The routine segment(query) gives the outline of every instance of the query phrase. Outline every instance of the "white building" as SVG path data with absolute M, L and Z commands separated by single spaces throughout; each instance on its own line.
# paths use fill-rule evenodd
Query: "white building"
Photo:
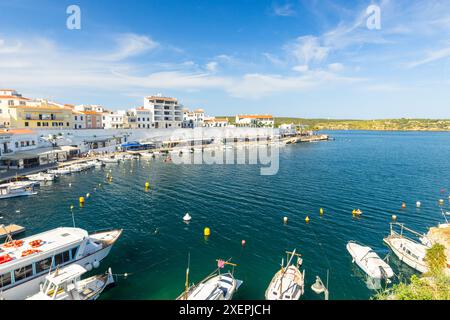
M 103 116 L 103 128 L 106 129 L 123 129 L 125 126 L 126 111 L 122 110 L 113 113 L 109 113 L 109 114 L 105 113 Z
M 148 96 L 144 98 L 144 108 L 151 111 L 151 115 L 152 124 L 154 124 L 154 128 L 178 128 L 182 127 L 183 115 L 182 106 L 178 104 L 178 100 L 175 98 L 167 97 L 163 97 L 160 95 L 153 96 Z
M 32 100 L 24 97 L 15 90 L 11 89 L 0 89 L 0 128 L 8 128 L 11 124 L 11 120 L 9 112 L 9 107 L 14 106 L 24 106 L 28 103 L 32 101 Z
M 236 115 L 236 126 L 253 127 L 269 127 L 273 128 L 274 126 L 274 119 L 272 115 Z
M 181 111 L 183 111 L 183 118 L 182 127 L 185 128 L 191 128 L 202 127 L 204 124 L 205 117 L 205 113 L 203 109 L 196 109 L 192 112 L 190 111 L 186 108 L 185 108 Z
M 79 111 L 74 110 L 72 111 L 73 121 L 73 125 L 74 129 L 85 129 L 86 127 L 85 113 Z
M 211 118 L 206 118 L 204 121 L 204 127 L 227 127 L 229 124 L 229 122 L 227 118 L 223 118 L 209 117 Z
M 78 105 L 74 107 L 74 110 L 83 112 L 87 111 L 99 113 L 109 112 L 105 108 L 99 105 L 89 105 L 81 104 L 83 105 Z
M 131 109 L 129 113 L 130 113 L 130 117 L 128 119 L 128 123 L 133 123 L 133 124 L 132 128 L 141 129 L 147 129 L 154 128 L 155 124 L 152 119 L 152 111 L 149 109 L 142 107 L 138 107 L 140 108 Z

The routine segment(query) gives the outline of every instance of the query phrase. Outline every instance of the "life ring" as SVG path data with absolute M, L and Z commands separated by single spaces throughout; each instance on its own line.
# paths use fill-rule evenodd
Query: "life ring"
M 13 248 L 21 247 L 23 244 L 23 240 L 14 240 L 4 244 L 5 249 L 6 248 L 10 248 L 15 247 Z
M 25 257 L 32 254 L 41 252 L 41 250 L 29 249 L 30 250 L 26 250 L 22 252 L 21 257 Z
M 43 241 L 44 240 L 38 239 L 36 240 L 34 240 L 29 243 L 32 248 L 40 247 L 42 245 Z

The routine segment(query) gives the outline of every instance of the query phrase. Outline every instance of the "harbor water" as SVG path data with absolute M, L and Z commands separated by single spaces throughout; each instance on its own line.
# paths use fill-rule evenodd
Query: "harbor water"
M 323 299 L 310 289 L 318 274 L 325 283 L 328 270 L 330 299 L 368 299 L 375 292 L 368 289 L 363 273 L 354 265 L 345 247 L 348 240 L 355 240 L 370 246 L 384 259 L 389 252 L 382 239 L 388 234 L 391 215 L 397 215 L 398 221 L 419 232 L 426 232 L 427 228 L 443 221 L 438 200 L 445 199 L 444 209 L 448 208 L 450 168 L 450 133 L 410 132 L 329 132 L 335 141 L 289 145 L 280 150 L 280 168 L 277 175 L 261 176 L 259 167 L 254 165 L 178 165 L 158 159 L 127 160 L 118 164 L 61 177 L 54 183 L 41 186 L 36 196 L 3 200 L 0 204 L 0 224 L 16 223 L 27 228 L 26 236 L 60 226 L 72 226 L 71 204 L 76 226 L 91 231 L 108 228 L 123 228 L 124 232 L 100 267 L 90 273 L 100 273 L 111 267 L 114 274 L 128 273 L 128 277 L 118 277 L 117 286 L 103 293 L 100 299 L 174 299 L 183 291 L 188 257 L 190 253 L 190 282 L 198 282 L 216 268 L 218 258 L 230 259 L 237 264 L 235 276 L 244 282 L 234 299 L 264 299 L 264 293 L 287 250 L 295 249 L 303 255 L 303 267 L 306 271 L 306 292 L 302 299 Z M 388 261 L 398 276 L 407 277 L 415 273 L 390 254 Z M 364 213 L 358 218 L 352 217 L 352 209 L 360 208 Z M 192 218 L 191 223 L 185 224 L 182 218 L 188 211 Z M 205 227 L 210 227 L 211 235 L 207 240 L 202 234 Z M 80 196 L 86 197 L 82 208 L 77 202 Z M 113 177 L 110 183 L 105 178 L 109 172 Z M 151 186 L 146 191 L 144 186 L 148 180 Z M 416 200 L 423 204 L 416 209 Z M 289 223 L 282 223 L 286 215 Z M 320 208 L 325 212 L 321 217 Z

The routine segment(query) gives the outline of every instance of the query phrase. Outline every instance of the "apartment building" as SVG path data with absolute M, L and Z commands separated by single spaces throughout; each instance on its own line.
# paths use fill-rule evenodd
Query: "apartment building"
M 182 128 L 183 116 L 182 106 L 178 104 L 178 99 L 169 97 L 164 97 L 160 95 L 148 96 L 144 98 L 144 109 L 150 110 L 151 114 L 151 121 L 155 128 Z
M 221 118 L 211 117 L 204 120 L 204 127 L 227 127 L 229 124 L 229 122 L 227 118 Z
M 127 112 L 123 110 L 118 110 L 120 111 L 108 113 L 104 113 L 102 118 L 103 122 L 103 128 L 106 129 L 121 129 L 125 128 L 125 127 Z

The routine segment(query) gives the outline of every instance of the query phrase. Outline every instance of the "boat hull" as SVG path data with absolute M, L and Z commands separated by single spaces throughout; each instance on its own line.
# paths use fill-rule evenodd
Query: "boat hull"
M 0 297 L 9 300 L 23 300 L 32 295 L 40 291 L 40 285 L 43 284 L 48 273 L 44 273 L 44 274 L 36 276 L 15 286 L 4 291 L 0 295 Z M 73 262 L 82 266 L 85 267 L 94 265 L 94 261 L 101 262 L 109 253 L 112 247 L 113 246 L 108 246 L 97 251 L 87 256 Z
M 397 246 L 392 243 L 392 239 L 388 237 L 383 239 L 383 240 L 391 249 L 400 261 L 404 262 L 406 264 L 412 268 L 422 273 L 424 273 L 428 271 L 428 269 L 425 263 L 421 263 L 411 258 L 407 255 L 405 254 L 397 248 Z

